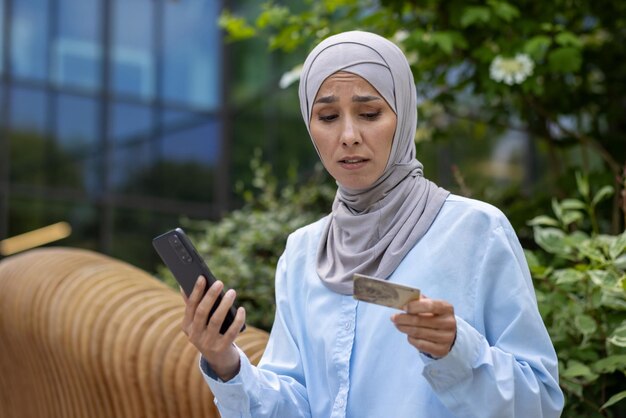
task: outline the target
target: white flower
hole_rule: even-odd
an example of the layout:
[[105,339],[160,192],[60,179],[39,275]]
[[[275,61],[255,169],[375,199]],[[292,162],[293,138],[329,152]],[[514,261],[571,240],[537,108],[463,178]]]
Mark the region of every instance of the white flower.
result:
[[413,51],[406,54],[406,56],[407,60],[410,65],[415,65],[419,59],[419,55],[417,52]]
[[496,56],[490,66],[490,78],[497,82],[503,82],[508,85],[520,84],[533,74],[534,64],[530,57],[526,54],[518,54],[513,58],[504,58],[501,56]]
[[303,65],[299,64],[291,69],[291,70],[283,74],[279,82],[279,87],[283,89],[287,88],[292,84],[300,79],[300,77]]
[[410,33],[406,30],[399,30],[392,36],[392,41],[397,44],[400,44],[409,37]]
[[324,27],[326,28],[321,29],[316,32],[316,37],[321,40],[322,39],[326,37],[330,32],[330,30],[328,27]]

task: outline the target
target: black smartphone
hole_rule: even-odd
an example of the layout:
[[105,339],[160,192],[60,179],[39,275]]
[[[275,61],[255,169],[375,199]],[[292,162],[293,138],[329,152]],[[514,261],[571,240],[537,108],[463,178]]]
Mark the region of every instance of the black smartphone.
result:
[[[173,274],[178,283],[189,298],[197,280],[200,275],[204,276],[206,283],[204,294],[216,279],[196,250],[189,238],[181,228],[176,228],[154,238],[152,242],[155,249],[165,264]],[[233,305],[228,312],[220,329],[220,333],[224,334],[235,319],[236,309]],[[211,310],[209,316],[209,320],[221,301],[224,294],[222,291]],[[241,331],[245,330],[245,323],[241,329]]]

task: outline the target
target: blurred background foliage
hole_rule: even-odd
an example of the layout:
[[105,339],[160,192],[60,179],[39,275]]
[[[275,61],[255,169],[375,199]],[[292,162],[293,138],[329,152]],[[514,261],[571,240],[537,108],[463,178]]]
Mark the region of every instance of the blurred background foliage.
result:
[[[354,29],[371,30],[395,41],[405,52],[412,66],[419,96],[418,158],[424,162],[429,176],[445,185],[455,186],[453,164],[462,173],[472,194],[495,203],[510,201],[510,196],[520,194],[535,202],[526,202],[525,212],[549,205],[551,195],[563,197],[576,189],[571,172],[577,169],[603,184],[618,185],[626,157],[626,122],[623,117],[626,107],[626,31],[624,23],[626,5],[620,2],[558,1],[547,4],[534,1],[507,2],[491,0],[486,2],[373,0],[323,0],[292,3],[268,1],[242,10],[224,11],[220,21],[232,40],[267,44],[270,50],[282,52],[281,59],[285,72],[301,63],[312,46],[331,34]],[[533,64],[532,72],[510,84],[496,76],[492,68],[496,59],[508,59],[513,66],[517,55],[526,56]],[[622,230],[625,222],[619,212],[619,196],[615,195],[606,218],[613,233]],[[298,113],[294,87],[282,100],[291,103],[293,113]],[[509,214],[517,228],[523,229],[525,220]],[[471,158],[473,152],[483,155],[483,159]],[[526,237],[532,235],[528,229],[521,231]],[[506,152],[507,143],[516,150]]]
[[624,404],[615,405],[626,396],[623,383],[626,371],[626,232],[616,235],[600,233],[597,211],[598,206],[613,195],[613,186],[593,187],[584,176],[578,174],[576,178],[577,196],[561,200],[552,200],[552,215],[541,215],[528,222],[534,229],[535,241],[539,248],[533,251],[525,250],[534,281],[540,311],[550,334],[559,358],[560,383],[567,397],[565,417],[583,417],[624,416]]
[[[525,247],[536,289],[540,309],[559,355],[562,387],[567,395],[565,417],[617,417],[626,415],[624,381],[626,374],[626,169],[626,2],[562,1],[549,2],[489,0],[485,2],[372,0],[312,0],[290,4],[269,1],[222,12],[220,23],[236,46],[249,49],[265,46],[283,70],[282,91],[273,95],[267,111],[284,114],[292,122],[273,128],[275,133],[289,143],[295,135],[307,136],[299,117],[295,84],[299,66],[312,46],[331,34],[354,29],[371,30],[397,42],[409,58],[420,97],[417,136],[418,158],[426,165],[426,175],[456,193],[494,203],[508,215]],[[288,233],[328,213],[335,187],[322,170],[301,170],[313,166],[310,149],[271,167],[257,152],[241,180],[244,205],[218,222],[183,221],[216,275],[238,290],[240,304],[247,308],[249,323],[269,330],[273,317],[273,274]],[[251,97],[244,88],[232,97],[233,105],[252,100],[264,103],[263,94]],[[241,168],[250,161],[249,147],[246,153],[232,152]],[[281,143],[279,138],[272,150],[263,150],[273,162]],[[256,68],[237,68],[243,78],[253,76]],[[254,136],[254,126],[249,124],[235,129],[247,129]]]

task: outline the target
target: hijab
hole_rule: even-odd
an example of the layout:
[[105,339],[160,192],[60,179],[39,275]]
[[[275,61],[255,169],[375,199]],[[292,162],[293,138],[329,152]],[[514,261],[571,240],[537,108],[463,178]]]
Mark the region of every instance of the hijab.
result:
[[348,295],[353,293],[352,275],[357,273],[388,279],[406,255],[426,233],[437,215],[449,193],[424,177],[422,164],[416,159],[415,136],[417,120],[417,103],[415,86],[410,67],[403,53],[395,44],[376,34],[359,31],[350,31],[329,37],[315,47],[305,61],[300,79],[299,96],[302,115],[310,134],[310,122],[313,103],[320,87],[327,77],[339,71],[349,72],[364,78],[380,93],[396,114],[397,124],[388,161],[381,177],[365,189],[349,189],[339,184],[328,221],[323,230],[317,254],[317,273],[326,286],[336,292]]

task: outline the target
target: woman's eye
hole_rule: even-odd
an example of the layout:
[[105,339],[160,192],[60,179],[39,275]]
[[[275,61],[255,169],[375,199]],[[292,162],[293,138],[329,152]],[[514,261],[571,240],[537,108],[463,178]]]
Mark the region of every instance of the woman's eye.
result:
[[379,112],[369,112],[362,114],[363,117],[368,120],[375,120],[380,116],[381,112],[377,111]]
[[318,118],[321,121],[326,122],[330,122],[334,120],[339,116],[335,114],[330,114],[332,115],[319,115]]

